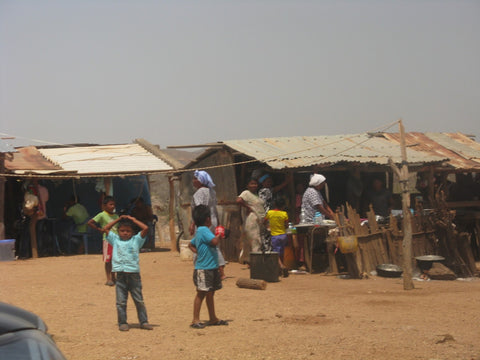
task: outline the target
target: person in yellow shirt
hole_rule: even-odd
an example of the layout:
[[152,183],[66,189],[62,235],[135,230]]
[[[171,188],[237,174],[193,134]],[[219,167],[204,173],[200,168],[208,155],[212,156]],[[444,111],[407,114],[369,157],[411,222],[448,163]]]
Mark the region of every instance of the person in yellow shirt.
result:
[[272,250],[279,253],[279,263],[282,273],[283,277],[288,277],[288,270],[285,266],[283,260],[285,246],[286,246],[288,241],[288,237],[286,233],[286,229],[288,225],[288,215],[285,209],[285,200],[281,197],[279,197],[274,200],[274,204],[273,209],[268,211],[265,217],[265,221],[270,223],[270,227]]

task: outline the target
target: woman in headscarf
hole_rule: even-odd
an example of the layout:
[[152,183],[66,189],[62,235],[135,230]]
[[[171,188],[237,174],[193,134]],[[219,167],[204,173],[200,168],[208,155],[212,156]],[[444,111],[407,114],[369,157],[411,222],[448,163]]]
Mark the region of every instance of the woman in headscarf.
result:
[[237,198],[236,203],[245,208],[246,208],[247,214],[244,224],[244,231],[245,235],[241,258],[245,262],[249,262],[250,251],[257,252],[262,250],[263,243],[261,234],[263,233],[263,226],[265,214],[264,201],[257,195],[258,187],[258,181],[253,178],[248,181],[247,188]]
[[[193,185],[196,190],[193,196],[192,203],[192,210],[199,205],[204,205],[210,207],[211,219],[211,225],[210,230],[215,234],[215,229],[219,224],[218,219],[217,204],[216,193],[214,189],[215,185],[210,175],[205,171],[201,171],[195,170],[193,180]],[[217,245],[217,249],[220,275],[222,280],[225,279],[224,266],[225,268],[225,261],[220,249]],[[194,235],[195,231],[195,225],[192,219],[189,229],[190,231],[190,235]]]
[[313,223],[314,217],[316,212],[318,211],[324,215],[327,218],[333,219],[335,217],[333,212],[324,199],[320,191],[325,187],[325,183],[326,179],[323,175],[319,174],[313,174],[310,179],[309,186],[305,192],[302,198],[302,210],[305,215],[305,223]]
[[280,185],[273,186],[273,180],[270,174],[265,174],[259,178],[258,182],[261,187],[258,193],[259,197],[264,201],[265,213],[272,209],[273,199],[274,195],[281,190],[286,187],[289,183],[293,181],[293,175],[290,173],[288,173],[284,181]]

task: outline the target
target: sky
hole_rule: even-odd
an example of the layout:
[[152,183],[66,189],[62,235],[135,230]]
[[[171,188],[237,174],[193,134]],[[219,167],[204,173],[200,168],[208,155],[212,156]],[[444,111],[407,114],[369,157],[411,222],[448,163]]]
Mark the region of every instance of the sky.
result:
[[480,142],[480,1],[453,0],[449,1],[319,0],[238,0],[234,1],[138,0],[0,0],[0,132],[2,137],[15,136],[16,140],[8,140],[13,146],[84,143],[109,144],[130,143],[139,137],[161,146],[200,144],[225,140],[270,137],[350,134],[377,130],[398,131],[398,125],[388,126],[401,118],[406,131],[461,132],[475,135]]

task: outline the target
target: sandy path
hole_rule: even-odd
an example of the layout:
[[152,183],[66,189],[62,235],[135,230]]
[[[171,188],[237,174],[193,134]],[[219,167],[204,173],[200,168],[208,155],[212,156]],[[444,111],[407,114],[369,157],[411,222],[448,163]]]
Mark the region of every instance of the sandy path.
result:
[[[249,277],[249,272],[242,264],[230,263],[226,271],[229,277],[215,297],[217,314],[230,322],[229,326],[211,327],[201,330],[190,329],[194,289],[191,278],[193,264],[179,260],[178,253],[166,252],[141,253],[141,267],[145,298],[150,321],[155,327],[154,331],[139,330],[133,302],[129,299],[128,310],[129,321],[133,328],[128,332],[122,333],[117,330],[114,288],[104,286],[103,266],[100,255],[84,255],[0,263],[0,300],[23,307],[40,315],[46,322],[58,345],[70,360],[131,359],[473,359],[480,360],[480,280],[443,282],[439,281],[415,282],[416,289],[408,292],[403,290],[401,279],[388,279],[375,277],[365,280],[345,280],[319,274],[291,276],[277,283],[269,283],[265,291],[242,289],[235,287],[237,277]],[[202,307],[202,318],[207,319],[206,309]]]

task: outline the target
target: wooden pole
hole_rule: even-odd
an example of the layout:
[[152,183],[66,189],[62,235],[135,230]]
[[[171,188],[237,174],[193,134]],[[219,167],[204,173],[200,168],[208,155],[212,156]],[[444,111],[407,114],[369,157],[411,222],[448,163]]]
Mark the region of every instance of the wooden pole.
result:
[[5,231],[4,218],[5,198],[5,178],[3,175],[5,172],[5,153],[0,153],[0,208],[0,239],[5,239]]
[[389,161],[390,165],[399,178],[402,191],[403,228],[404,236],[402,245],[403,247],[403,278],[404,290],[409,290],[414,289],[414,286],[412,278],[412,231],[410,207],[410,196],[408,184],[409,176],[407,161],[404,126],[403,125],[402,120],[399,120],[400,140],[402,163],[400,170],[399,170],[390,158]]
[[403,244],[403,276],[404,290],[410,290],[414,288],[414,285],[412,279],[412,231],[410,207],[410,196],[408,183],[409,177],[409,173],[408,169],[405,139],[405,132],[402,120],[399,120],[400,139],[402,159],[401,176],[400,178],[402,191],[402,200],[403,224],[404,235]]
[[170,175],[168,179],[169,181],[169,229],[171,245],[171,249],[172,251],[176,251],[177,250],[175,230],[175,199],[174,182],[175,178],[171,176]]
[[296,192],[294,178],[293,172],[290,171],[286,173],[289,178],[288,191],[290,202],[293,205],[290,208],[289,218],[292,223],[295,223],[295,216],[296,196]]
[[435,186],[434,181],[435,183],[435,176],[434,167],[432,164],[429,168],[428,185],[428,190],[429,198],[428,200],[430,205],[429,206],[430,208],[434,208],[435,200]]
[[5,153],[0,153],[0,208],[0,239],[5,239],[5,185],[5,178],[3,175],[5,172]]

